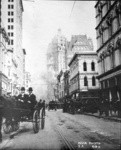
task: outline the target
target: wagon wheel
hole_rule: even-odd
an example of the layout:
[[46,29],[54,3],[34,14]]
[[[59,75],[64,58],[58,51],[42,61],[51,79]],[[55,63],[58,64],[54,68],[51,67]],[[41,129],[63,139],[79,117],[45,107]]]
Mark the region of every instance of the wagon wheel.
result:
[[40,116],[37,109],[36,111],[35,109],[33,116],[33,129],[35,133],[38,133],[40,128]]
[[3,124],[3,130],[5,134],[7,134],[11,132],[12,130],[11,122],[7,120],[5,120],[5,122]]
[[41,120],[41,129],[44,129],[45,125],[45,112],[42,108],[40,116]]

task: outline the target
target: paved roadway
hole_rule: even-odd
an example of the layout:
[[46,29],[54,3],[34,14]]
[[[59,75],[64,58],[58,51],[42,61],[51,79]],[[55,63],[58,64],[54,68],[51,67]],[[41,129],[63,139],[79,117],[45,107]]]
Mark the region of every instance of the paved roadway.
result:
[[60,150],[64,149],[64,144],[62,139],[55,128],[55,127],[59,127],[57,128],[60,129],[62,135],[72,144],[75,149],[103,149],[107,150],[114,149],[112,150],[120,149],[121,141],[121,123],[102,119],[97,118],[92,116],[82,115],[73,115],[65,113],[62,113],[62,110],[59,110],[55,111],[46,111],[45,128],[44,130],[40,130],[40,132],[36,134],[35,135],[32,129],[32,123],[22,123],[20,128],[21,128],[20,132],[11,140],[7,142],[9,143],[4,144],[3,148],[6,149],[56,149]]

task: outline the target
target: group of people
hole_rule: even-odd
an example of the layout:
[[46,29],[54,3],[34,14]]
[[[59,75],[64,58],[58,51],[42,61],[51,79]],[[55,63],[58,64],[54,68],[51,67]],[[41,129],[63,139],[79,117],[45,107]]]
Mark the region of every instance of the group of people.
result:
[[18,102],[18,105],[21,105],[19,106],[24,108],[28,107],[32,109],[34,108],[37,103],[36,97],[33,93],[33,90],[31,86],[28,90],[28,94],[25,93],[25,89],[23,86],[21,89],[21,93],[16,97]]
[[[38,109],[39,114],[40,112],[40,111],[43,107],[43,111],[42,111],[44,114],[45,116],[45,100],[39,99],[41,100],[37,101],[36,98],[35,94],[33,94],[33,88],[31,87],[29,87],[28,92],[29,93],[25,93],[25,88],[23,87],[21,87],[20,94],[16,96],[12,96],[11,97],[10,92],[5,96],[3,97],[5,101],[3,102],[5,102],[6,100],[7,104],[10,102],[10,104],[12,104],[12,107],[15,107],[13,106],[23,109],[29,109],[31,110],[29,114],[27,114],[27,118],[30,119],[34,118],[33,117],[33,116],[35,109]],[[1,133],[2,125],[2,120],[3,116],[1,110],[0,111],[0,144],[2,141],[2,131]],[[10,108],[11,105],[8,105]],[[15,106],[14,104],[15,102]]]
[[121,101],[119,99],[111,100],[111,101],[107,98],[102,100],[101,98],[100,103],[100,111],[101,109],[100,114],[101,116],[104,112],[106,116],[112,115],[110,116],[115,115],[116,115],[120,117],[121,117]]
[[28,94],[25,93],[25,89],[23,86],[21,89],[21,93],[17,96],[17,100],[19,107],[23,108],[27,108],[31,109],[31,115],[30,115],[31,117],[34,111],[35,107],[38,107],[39,109],[39,111],[42,107],[45,111],[45,100],[41,100],[40,98],[39,102],[37,102],[35,94],[33,94],[33,90],[32,87],[29,87],[28,92]]

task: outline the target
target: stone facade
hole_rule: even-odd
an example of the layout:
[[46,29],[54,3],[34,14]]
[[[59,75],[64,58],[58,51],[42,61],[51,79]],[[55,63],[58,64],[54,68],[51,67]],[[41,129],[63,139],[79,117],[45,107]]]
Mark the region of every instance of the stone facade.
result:
[[8,79],[9,71],[9,67],[8,69],[9,65],[8,58],[9,52],[7,50],[6,45],[9,40],[8,36],[5,30],[5,28],[3,28],[2,24],[0,27],[0,95],[2,94],[6,94],[8,90],[9,78]]
[[64,82],[64,72],[62,70],[58,76],[57,75],[58,83],[57,81],[58,89],[57,87],[58,91],[58,99],[61,101],[65,96]]
[[11,66],[9,67],[10,77],[9,89],[12,93],[12,95],[16,94],[18,93],[21,86],[23,86],[24,80],[24,70],[26,70],[22,67],[24,67],[23,63],[25,55],[24,57],[23,53],[22,44],[22,19],[23,7],[22,0],[1,0],[1,6],[2,10],[1,14],[2,22],[5,28],[10,40],[6,46],[10,53],[11,51],[13,52],[9,54],[9,61],[11,58]]
[[69,64],[70,70],[69,84],[70,83],[69,89],[69,93],[70,95],[74,95],[75,98],[77,98],[76,94],[77,95],[79,96],[79,94],[77,94],[82,92],[80,91],[85,91],[94,90],[99,88],[99,84],[97,79],[96,78],[96,77],[98,74],[97,60],[97,56],[96,52],[90,51],[86,52],[76,53],[75,54],[71,60]]
[[8,90],[9,90],[8,87],[10,81],[9,80],[10,70],[9,66],[10,68],[9,53],[11,51],[8,51],[7,46],[7,45],[9,41],[10,40],[6,31],[6,29],[4,25],[3,15],[1,14],[5,13],[3,11],[3,7],[2,3],[3,4],[1,0],[0,3],[0,95],[7,94]]
[[97,48],[98,60],[99,70],[99,74],[98,78],[100,82],[100,86],[102,90],[103,98],[103,99],[107,99],[110,101],[115,101],[120,100],[121,102],[121,2],[119,1],[97,1],[95,6],[96,12],[96,23],[97,43]]

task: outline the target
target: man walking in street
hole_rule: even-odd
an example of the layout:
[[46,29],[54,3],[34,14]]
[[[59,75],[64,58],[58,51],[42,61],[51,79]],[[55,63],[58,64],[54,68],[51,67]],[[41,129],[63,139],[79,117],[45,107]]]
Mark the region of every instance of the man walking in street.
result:
[[45,100],[43,100],[43,109],[44,117],[46,115],[45,112],[45,107],[46,103],[45,105]]
[[41,98],[38,103],[39,112],[40,114],[40,111],[43,107],[43,112],[45,116],[45,104],[46,106],[45,101],[44,99],[43,102]]

